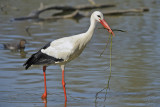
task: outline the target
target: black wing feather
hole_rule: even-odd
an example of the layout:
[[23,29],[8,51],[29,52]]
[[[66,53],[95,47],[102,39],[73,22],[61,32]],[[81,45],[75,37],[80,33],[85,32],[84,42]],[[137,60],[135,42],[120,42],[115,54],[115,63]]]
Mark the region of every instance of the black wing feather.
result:
[[32,65],[38,65],[45,64],[49,64],[57,62],[61,62],[65,60],[53,57],[41,52],[41,49],[45,49],[50,46],[50,43],[52,42],[50,42],[47,44],[36,53],[31,56],[24,64],[23,67],[24,65],[26,70],[27,69]]

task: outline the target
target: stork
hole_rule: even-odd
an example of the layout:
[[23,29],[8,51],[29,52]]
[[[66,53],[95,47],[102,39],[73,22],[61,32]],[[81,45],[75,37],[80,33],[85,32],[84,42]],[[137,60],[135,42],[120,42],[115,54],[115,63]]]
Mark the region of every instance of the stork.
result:
[[52,64],[55,64],[60,65],[62,72],[62,84],[64,92],[65,101],[67,101],[67,97],[66,92],[64,75],[65,67],[66,63],[67,63],[79,56],[82,52],[86,46],[87,44],[91,39],[94,32],[95,27],[97,22],[100,22],[108,31],[108,32],[114,36],[114,34],[109,26],[104,19],[102,13],[98,11],[94,11],[96,12],[93,12],[90,18],[90,26],[88,30],[84,33],[79,34],[67,37],[64,37],[50,42],[40,49],[39,51],[32,55],[31,56],[24,64],[26,70],[32,65],[43,65],[44,84],[44,93],[41,98],[44,99],[48,98],[47,97],[47,93],[46,78],[46,67]]

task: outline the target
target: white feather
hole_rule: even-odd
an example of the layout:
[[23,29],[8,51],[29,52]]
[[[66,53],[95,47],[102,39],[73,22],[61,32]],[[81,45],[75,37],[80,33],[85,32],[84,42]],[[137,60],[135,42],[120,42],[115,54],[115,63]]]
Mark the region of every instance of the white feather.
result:
[[78,55],[82,52],[80,51],[83,50],[83,45],[81,41],[81,39],[84,34],[79,34],[79,35],[62,38],[56,40],[52,42],[51,43],[49,47],[45,49],[41,49],[41,52],[53,57],[61,59],[64,59],[64,61],[70,61],[70,59],[72,59],[78,56],[80,56]]

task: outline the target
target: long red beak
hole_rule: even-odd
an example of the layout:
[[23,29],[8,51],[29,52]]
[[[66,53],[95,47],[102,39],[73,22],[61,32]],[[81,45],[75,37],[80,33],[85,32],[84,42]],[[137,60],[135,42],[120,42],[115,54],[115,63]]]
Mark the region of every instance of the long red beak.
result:
[[103,19],[104,20],[100,20],[100,22],[108,31],[108,32],[114,36],[115,36],[115,35],[105,20]]

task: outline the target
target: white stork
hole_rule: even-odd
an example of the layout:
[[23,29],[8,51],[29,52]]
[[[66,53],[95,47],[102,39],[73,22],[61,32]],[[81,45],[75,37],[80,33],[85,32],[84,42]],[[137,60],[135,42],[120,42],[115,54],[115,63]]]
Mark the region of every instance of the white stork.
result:
[[46,67],[51,64],[56,64],[60,65],[62,72],[62,84],[64,92],[65,100],[66,102],[67,100],[66,91],[65,87],[64,72],[66,63],[67,63],[79,56],[82,52],[86,46],[87,44],[91,39],[97,22],[100,22],[108,31],[110,33],[114,36],[114,34],[109,26],[104,19],[102,13],[98,11],[96,11],[92,13],[90,20],[90,26],[87,32],[71,36],[58,39],[51,42],[50,42],[43,47],[36,53],[34,54],[24,63],[25,69],[27,69],[32,65],[43,65],[44,83],[44,94],[42,95],[42,99],[46,99],[47,97],[47,90],[46,81],[46,77],[45,70],[46,72]]

